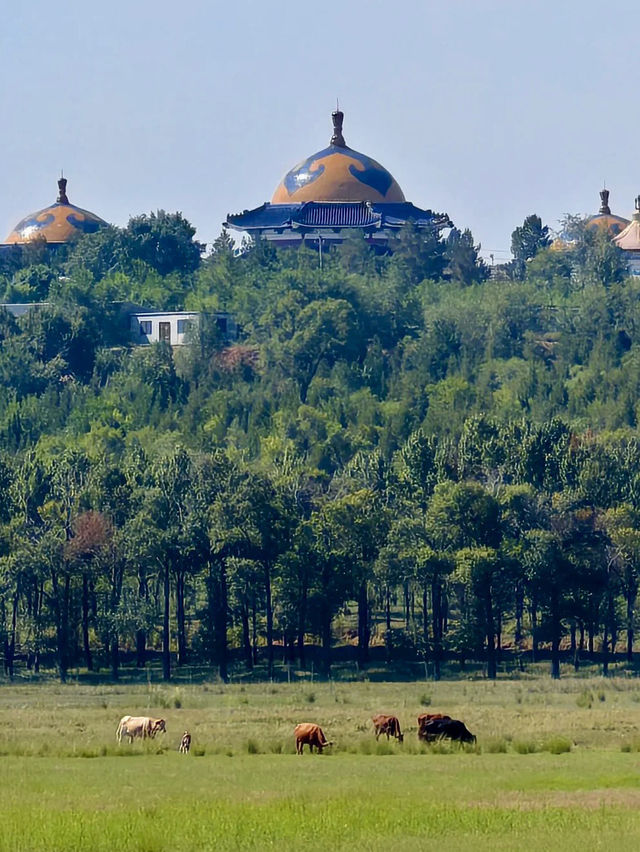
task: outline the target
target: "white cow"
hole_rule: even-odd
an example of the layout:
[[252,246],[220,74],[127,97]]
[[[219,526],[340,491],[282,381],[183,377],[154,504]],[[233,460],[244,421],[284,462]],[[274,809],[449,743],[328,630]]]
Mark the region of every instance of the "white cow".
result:
[[136,737],[144,739],[148,737],[154,738],[159,731],[166,732],[166,724],[164,719],[156,719],[144,716],[138,717],[134,717],[127,715],[120,720],[116,733],[119,744],[122,740],[123,735],[128,737],[131,744]]

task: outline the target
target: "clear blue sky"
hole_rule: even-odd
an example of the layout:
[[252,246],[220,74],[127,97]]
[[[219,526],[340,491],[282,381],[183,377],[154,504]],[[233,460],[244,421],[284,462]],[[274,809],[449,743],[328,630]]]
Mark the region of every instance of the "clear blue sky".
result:
[[132,214],[158,209],[179,210],[194,223],[203,242],[214,240],[226,215],[267,201],[286,169],[327,144],[331,133],[330,113],[338,95],[344,112],[346,143],[385,164],[413,203],[448,213],[459,227],[470,227],[485,251],[509,249],[511,230],[534,211],[553,227],[565,213],[596,212],[603,180],[611,190],[612,211],[629,216],[640,187],[640,166],[636,152],[640,123],[636,90],[640,61],[640,3],[625,0],[610,4],[599,0],[448,0],[326,0],[322,3],[196,0],[111,0],[107,3],[29,1],[5,9],[0,35],[0,100],[1,116],[0,241],[22,215],[55,201],[58,171],[64,167],[70,200],[122,226]]

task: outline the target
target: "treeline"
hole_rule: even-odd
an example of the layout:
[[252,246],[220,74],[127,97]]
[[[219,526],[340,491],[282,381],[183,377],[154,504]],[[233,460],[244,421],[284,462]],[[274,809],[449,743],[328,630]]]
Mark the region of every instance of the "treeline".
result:
[[[162,645],[163,677],[170,678],[173,647],[178,665],[195,663],[217,665],[223,678],[228,675],[230,645],[241,649],[246,666],[252,668],[260,653],[272,675],[276,638],[286,657],[305,665],[308,642],[321,644],[324,669],[330,669],[334,618],[350,606],[357,608],[357,657],[364,666],[368,659],[374,610],[382,613],[388,661],[397,654],[431,662],[437,678],[444,658],[485,660],[489,677],[495,677],[498,653],[505,645],[537,655],[542,642],[550,646],[553,676],[559,676],[560,642],[568,633],[575,665],[600,642],[605,672],[617,647],[632,660],[640,557],[640,442],[637,438],[578,436],[558,419],[536,427],[522,421],[504,425],[477,416],[465,422],[459,439],[438,439],[417,430],[387,461],[379,451],[357,454],[323,487],[305,471],[300,459],[283,456],[262,470],[221,451],[207,452],[157,446],[151,455],[135,445],[117,461],[71,448],[55,454],[31,450],[2,465],[2,615],[5,667],[12,674],[17,646],[36,670],[44,653],[54,655],[63,680],[72,665],[93,669],[96,653],[117,678],[122,648],[135,649],[138,665],[144,667],[148,648]],[[392,609],[397,601],[405,627],[392,626]]]
[[[173,661],[213,664],[226,678],[231,650],[252,667],[260,656],[272,671],[276,641],[304,664],[310,642],[320,646],[328,670],[333,643],[349,640],[350,612],[355,612],[358,659],[365,664],[377,618],[382,622],[388,655],[429,660],[437,677],[445,658],[482,659],[493,677],[500,649],[550,650],[557,675],[560,643],[566,638],[575,660],[600,648],[605,669],[615,649],[633,653],[640,503],[637,423],[640,380],[640,305],[637,280],[627,277],[622,256],[607,238],[573,219],[564,224],[568,242],[558,249],[537,216],[513,231],[514,262],[489,274],[468,231],[454,230],[444,239],[405,228],[386,257],[375,256],[357,234],[322,259],[311,250],[282,251],[261,242],[238,255],[224,234],[204,259],[192,227],[179,215],[159,212],[84,238],[57,251],[35,244],[0,255],[0,284],[5,300],[47,302],[24,317],[0,316],[0,618],[6,671],[12,673],[17,648],[34,668],[54,654],[62,678],[71,666],[109,663],[116,677],[123,650],[134,651],[141,666],[149,649],[162,646],[165,677]],[[203,310],[203,319],[188,347],[130,347],[122,315],[125,303]],[[230,311],[242,329],[241,339],[230,346],[206,316],[216,310]]]

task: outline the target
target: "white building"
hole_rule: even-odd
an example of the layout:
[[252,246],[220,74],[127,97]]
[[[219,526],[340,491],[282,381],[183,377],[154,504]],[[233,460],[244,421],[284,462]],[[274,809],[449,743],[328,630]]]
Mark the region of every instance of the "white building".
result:
[[[129,314],[131,339],[135,344],[148,344],[160,342],[165,342],[173,346],[187,344],[193,341],[191,335],[200,321],[201,313],[184,311],[162,312],[137,311]],[[213,316],[218,329],[221,335],[229,339],[237,339],[237,326],[229,314],[217,311]]]

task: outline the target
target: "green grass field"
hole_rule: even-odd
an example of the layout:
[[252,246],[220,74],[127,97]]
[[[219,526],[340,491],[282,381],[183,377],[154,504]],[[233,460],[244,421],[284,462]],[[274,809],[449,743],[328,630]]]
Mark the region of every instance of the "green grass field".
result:
[[[640,682],[634,679],[568,679],[556,683],[542,678],[495,682],[285,684],[149,686],[23,684],[0,686],[0,852],[67,850],[165,852],[188,850],[518,850],[637,850],[640,846]],[[437,745],[428,749],[416,741],[416,716],[426,710],[446,711],[464,720],[479,740],[476,749]],[[152,742],[116,745],[115,728],[123,713],[156,715],[166,717],[168,732]],[[317,721],[336,746],[324,755],[295,756],[292,729],[298,721]],[[396,712],[405,730],[405,744],[375,742],[369,717],[376,712]],[[194,735],[191,755],[176,753],[184,729]]]

